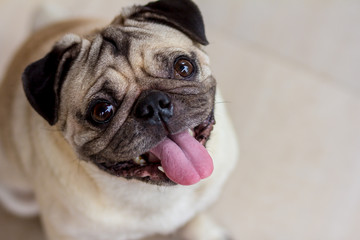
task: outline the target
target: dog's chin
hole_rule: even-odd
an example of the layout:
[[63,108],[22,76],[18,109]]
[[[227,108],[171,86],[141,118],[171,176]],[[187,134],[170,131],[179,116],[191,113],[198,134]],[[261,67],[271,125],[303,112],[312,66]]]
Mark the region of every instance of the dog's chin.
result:
[[[106,172],[110,174],[115,176],[120,177],[127,179],[133,179],[152,184],[170,186],[178,184],[168,178],[163,169],[161,164],[161,160],[148,150],[150,152],[146,152],[135,158],[127,161],[117,162],[109,162],[95,163],[97,167]],[[200,143],[205,147],[207,142],[209,139],[215,122],[213,113],[211,113],[207,119],[193,129],[188,129],[189,133]]]

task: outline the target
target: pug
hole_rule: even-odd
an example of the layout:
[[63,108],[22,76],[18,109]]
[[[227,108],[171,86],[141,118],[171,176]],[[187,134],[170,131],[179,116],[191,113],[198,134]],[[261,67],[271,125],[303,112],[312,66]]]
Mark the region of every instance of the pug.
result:
[[139,239],[162,234],[170,239],[189,239],[193,240],[228,239],[226,232],[207,216],[204,212],[217,198],[237,158],[237,146],[233,129],[229,120],[210,68],[209,58],[203,49],[208,43],[201,14],[197,6],[191,0],[160,0],[141,6],[127,7],[109,24],[98,20],[84,19],[59,22],[33,33],[17,52],[1,84],[0,91],[0,142],[1,146],[0,171],[0,198],[5,207],[16,214],[24,216],[40,215],[48,240],[124,240]]

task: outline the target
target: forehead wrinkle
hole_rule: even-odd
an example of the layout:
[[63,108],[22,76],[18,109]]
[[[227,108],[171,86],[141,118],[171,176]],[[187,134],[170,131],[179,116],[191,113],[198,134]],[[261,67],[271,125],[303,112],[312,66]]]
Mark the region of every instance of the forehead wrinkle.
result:
[[[97,78],[95,78],[93,82],[88,85],[89,84],[85,81],[84,80],[82,86],[88,86],[85,92],[84,98],[87,99],[89,99],[93,94],[94,91],[95,93],[94,87],[95,89],[95,85],[100,84],[100,80],[103,79],[106,74],[106,70],[104,71],[103,71],[101,75]],[[104,85],[103,84],[102,82],[100,86]]]
[[112,67],[109,67],[102,71],[101,75],[92,82],[87,89],[84,97],[85,101],[92,98],[92,96],[93,96],[100,92],[104,87],[106,84],[106,88],[114,88],[112,89],[115,95],[112,97],[116,97],[116,100],[120,100],[120,98],[122,99],[125,94],[126,90],[131,82],[130,78],[127,77],[123,74]]
[[140,38],[144,38],[143,34],[140,34],[139,31],[130,31],[129,29],[125,30],[125,27],[116,25],[111,25],[105,29],[101,32],[101,36],[103,40],[108,42],[114,46],[113,50],[115,50],[110,53],[115,56],[115,57],[120,55],[124,57],[126,61],[130,61],[128,59],[129,53],[131,49],[131,45],[134,39]]
[[107,71],[106,72],[107,77],[106,81],[107,85],[106,87],[110,90],[114,92],[115,96],[118,100],[124,98],[125,93],[126,93],[128,88],[131,83],[131,76],[130,78],[128,77],[124,74],[112,67],[109,67]]
[[79,72],[78,72],[77,76],[71,76],[74,78],[80,80],[74,81],[76,82],[72,81],[70,82],[74,82],[75,86],[71,84],[73,88],[80,89],[81,91],[86,93],[82,96],[86,96],[86,95],[90,88],[91,88],[96,84],[96,80],[100,78],[104,73],[105,71],[98,73],[99,76],[95,76],[95,78],[94,82],[89,83],[89,79],[93,79],[95,74],[94,73],[94,68],[90,65],[93,65],[90,63],[93,56],[95,54],[99,51],[98,49],[98,45],[99,41],[93,40],[95,41],[90,41],[86,39],[83,39],[81,52],[79,55],[78,59],[75,64],[76,70],[77,68]]
[[[88,97],[89,94],[94,87],[101,79],[106,78],[106,76],[110,71],[111,73],[109,74],[113,74],[118,75],[117,79],[123,79],[130,80],[133,78],[125,76],[128,75],[132,73],[132,71],[127,71],[127,74],[120,72],[120,67],[122,70],[126,69],[125,65],[127,65],[125,61],[116,61],[122,63],[123,67],[118,66],[116,66],[120,64],[112,64],[114,63],[116,59],[113,59],[115,60],[109,62],[107,66],[101,64],[97,64],[97,69],[89,71],[82,79],[82,88],[88,88],[84,91],[86,91],[85,97]],[[109,80],[111,80],[115,77],[109,77]],[[91,82],[89,82],[90,79]]]
[[[137,39],[144,39],[153,35],[154,35],[154,32],[148,29],[145,29],[141,24],[137,24],[131,25],[133,24],[128,24],[124,23],[126,24],[121,27],[122,31],[123,31],[129,34],[134,38]],[[140,26],[137,26],[138,25]]]
[[87,57],[88,58],[84,59],[85,64],[86,62],[91,70],[92,69],[94,68],[92,66],[96,65],[97,61],[97,55],[98,57],[102,50],[102,41],[101,37],[97,36],[92,40],[86,40],[89,41],[89,45],[88,50]]

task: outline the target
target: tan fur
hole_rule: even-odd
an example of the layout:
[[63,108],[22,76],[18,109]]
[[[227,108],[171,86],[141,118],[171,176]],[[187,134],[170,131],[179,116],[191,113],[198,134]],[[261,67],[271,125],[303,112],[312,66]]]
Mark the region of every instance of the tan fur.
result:
[[[217,123],[207,147],[214,160],[215,170],[211,177],[192,186],[174,186],[170,187],[153,185],[134,180],[127,180],[107,174],[90,162],[80,160],[77,147],[95,136],[97,132],[85,131],[72,114],[73,109],[85,109],[78,104],[92,92],[90,87],[101,83],[98,77],[90,76],[87,69],[70,70],[68,78],[75,74],[77,79],[86,78],[90,81],[84,85],[83,81],[65,81],[62,92],[58,123],[52,127],[32,109],[25,96],[20,81],[22,72],[28,64],[44,56],[58,40],[68,32],[77,35],[67,35],[59,44],[66,44],[72,41],[82,41],[82,51],[92,42],[97,41],[91,36],[106,24],[101,22],[92,20],[78,20],[60,23],[41,30],[30,37],[20,49],[9,66],[8,70],[0,86],[0,145],[1,149],[0,162],[0,198],[9,209],[20,215],[28,215],[35,214],[38,207],[48,239],[54,240],[137,239],[155,234],[168,234],[186,225],[179,235],[185,239],[225,239],[223,231],[207,231],[205,226],[217,227],[201,217],[185,224],[215,201],[226,178],[233,167],[237,157],[236,140],[225,110],[221,103],[217,104],[215,115]],[[149,82],[135,82],[131,76],[135,75],[141,81],[143,72],[136,70],[142,68],[151,75],[164,75],[156,64],[150,64],[152,51],[158,48],[174,51],[174,45],[179,49],[196,52],[202,64],[201,77],[202,89],[211,84],[209,62],[208,58],[201,48],[177,30],[157,24],[142,24],[142,32],[157,33],[148,44],[145,40],[137,44],[140,48],[132,48],[130,63],[139,67],[132,71],[124,67],[121,73],[111,69],[104,72],[113,79],[126,77],[127,82],[119,81],[117,92],[125,91],[132,92],[125,101],[122,111],[128,113],[136,98],[143,89],[150,89],[157,85],[156,81]],[[160,85],[168,91],[173,87],[173,83]],[[109,141],[104,137],[102,142],[93,147],[103,148],[102,143]],[[187,92],[196,94],[197,88],[188,88]],[[178,84],[179,88],[184,89],[189,86]],[[23,210],[16,210],[18,205],[23,205]],[[215,102],[222,102],[219,94]],[[118,122],[126,121],[119,116]],[[104,73],[103,68],[95,73]],[[18,197],[26,194],[27,198]],[[113,61],[105,58],[106,62]]]

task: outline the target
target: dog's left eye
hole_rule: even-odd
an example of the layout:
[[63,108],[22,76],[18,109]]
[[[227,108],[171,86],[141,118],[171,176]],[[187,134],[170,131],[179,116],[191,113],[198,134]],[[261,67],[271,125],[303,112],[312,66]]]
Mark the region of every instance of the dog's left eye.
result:
[[176,60],[174,64],[175,76],[176,78],[180,78],[181,79],[191,77],[195,70],[195,66],[194,66],[191,61],[186,58],[180,58]]
[[91,117],[94,122],[99,123],[105,123],[109,122],[114,115],[114,106],[110,103],[106,101],[101,101],[96,103],[92,106],[91,113]]

